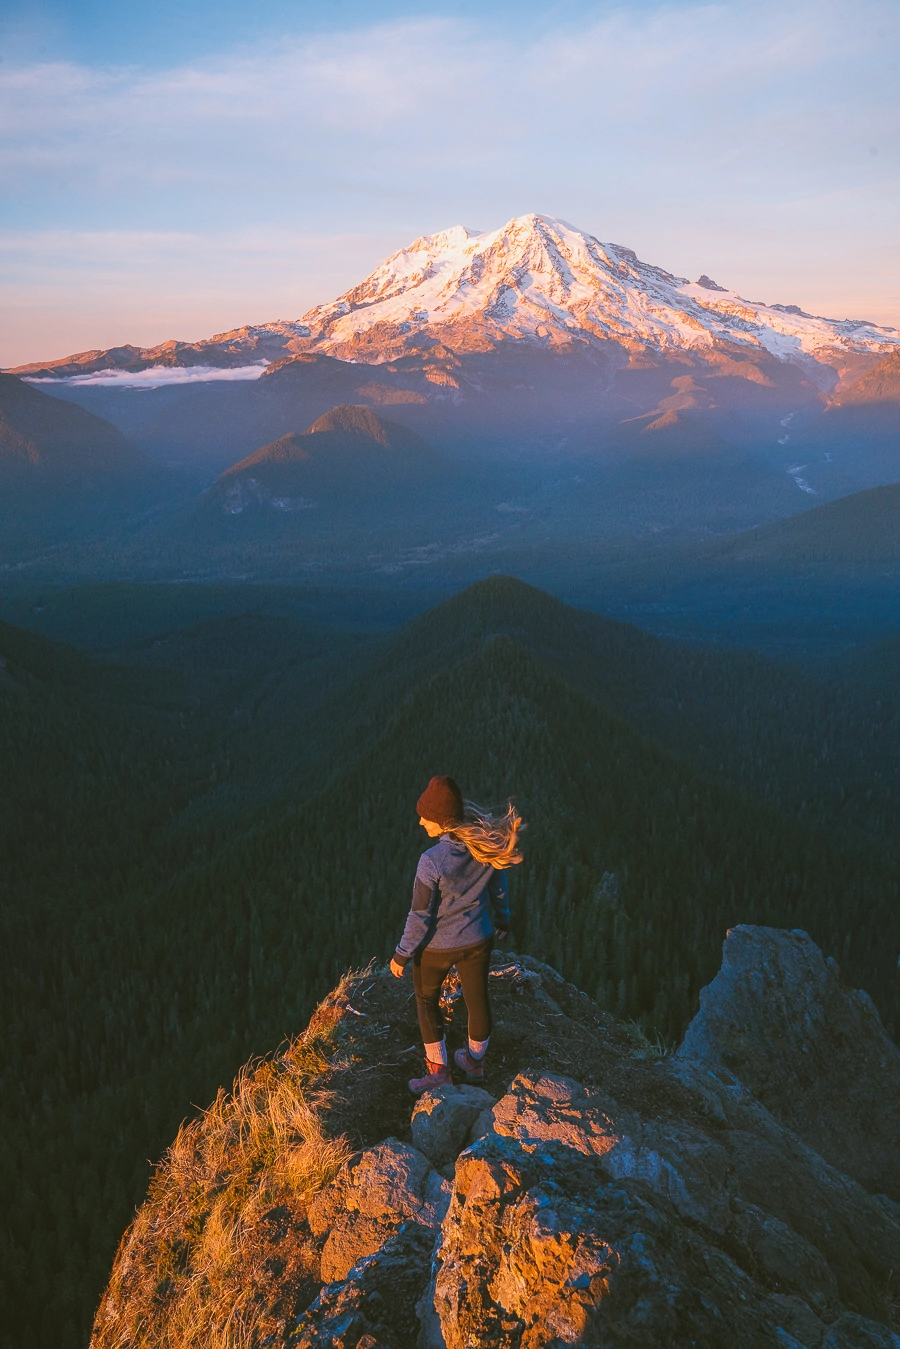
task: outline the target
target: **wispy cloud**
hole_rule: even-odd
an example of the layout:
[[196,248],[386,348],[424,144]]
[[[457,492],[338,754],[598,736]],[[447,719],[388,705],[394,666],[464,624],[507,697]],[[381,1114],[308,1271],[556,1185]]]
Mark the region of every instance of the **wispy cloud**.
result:
[[207,366],[175,367],[155,366],[139,371],[110,370],[61,378],[41,377],[29,379],[29,384],[82,387],[88,386],[153,390],[165,386],[217,382],[252,381],[261,377],[266,367],[265,361],[252,365],[227,368]]
[[[146,254],[162,270],[167,247],[188,265],[195,237],[253,237],[266,228],[312,237],[346,235],[397,246],[416,234],[460,221],[486,229],[530,208],[557,214],[680,272],[718,271],[737,288],[822,309],[852,309],[883,321],[900,320],[900,278],[893,250],[900,220],[900,102],[897,97],[900,12],[893,0],[727,1],[719,4],[599,5],[576,23],[546,27],[538,40],[527,27],[435,17],[278,42],[161,71],[54,63],[9,69],[0,80],[0,180],[10,225],[38,234],[60,223],[91,238],[104,229],[171,240]],[[319,264],[311,254],[289,264],[290,283],[312,299]],[[236,269],[251,287],[254,268],[268,297],[269,261],[247,254]],[[349,257],[372,256],[364,242]]]

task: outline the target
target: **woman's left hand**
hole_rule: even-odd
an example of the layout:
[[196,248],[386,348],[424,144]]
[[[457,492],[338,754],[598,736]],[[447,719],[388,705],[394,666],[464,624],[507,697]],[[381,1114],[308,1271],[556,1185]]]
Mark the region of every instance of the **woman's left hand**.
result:
[[390,962],[390,970],[393,975],[398,978],[402,978],[405,971],[405,964],[402,964],[393,957]]

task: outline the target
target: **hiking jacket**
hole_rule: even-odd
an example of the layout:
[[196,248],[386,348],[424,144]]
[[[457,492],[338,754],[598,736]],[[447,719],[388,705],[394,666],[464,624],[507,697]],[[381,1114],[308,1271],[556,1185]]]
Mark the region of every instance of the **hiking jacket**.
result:
[[492,935],[495,928],[506,929],[509,925],[508,886],[505,872],[477,861],[463,843],[444,835],[435,845],[422,854],[418,864],[411,907],[402,937],[395,950],[395,959],[403,965],[417,952],[427,947],[436,950],[458,949],[479,943]]

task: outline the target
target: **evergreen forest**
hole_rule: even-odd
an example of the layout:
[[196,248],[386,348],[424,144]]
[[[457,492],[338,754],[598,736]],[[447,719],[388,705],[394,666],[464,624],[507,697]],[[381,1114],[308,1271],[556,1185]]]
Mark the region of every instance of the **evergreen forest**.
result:
[[512,947],[548,962],[611,1010],[668,1043],[680,1038],[717,966],[726,928],[741,921],[804,928],[840,966],[845,981],[870,993],[892,1035],[900,1025],[898,865],[900,638],[805,661],[669,640],[569,606],[517,580],[495,575],[410,618],[414,603],[384,594],[285,586],[254,594],[242,586],[111,585],[53,595],[56,638],[32,630],[46,605],[4,610],[0,630],[0,862],[4,967],[0,1177],[7,1213],[0,1235],[0,1345],[24,1349],[84,1349],[118,1242],[181,1120],[207,1105],[249,1057],[267,1053],[304,1026],[312,1009],[347,967],[386,961],[403,926],[417,857],[426,844],[413,805],[432,773],[452,773],[473,800],[500,805],[512,794],[528,822],[524,863],[511,875]]

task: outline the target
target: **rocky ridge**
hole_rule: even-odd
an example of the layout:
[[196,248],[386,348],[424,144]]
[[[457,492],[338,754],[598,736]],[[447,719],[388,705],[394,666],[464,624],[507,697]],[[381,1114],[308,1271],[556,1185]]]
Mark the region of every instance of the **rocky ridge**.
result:
[[[410,989],[381,970],[347,977],[317,1011],[307,1031],[275,1058],[250,1069],[204,1118],[183,1128],[122,1245],[96,1321],[91,1347],[208,1344],[354,1349],[524,1349],[568,1345],[777,1346],[792,1349],[900,1349],[897,1272],[900,1261],[900,1145],[896,1130],[897,1053],[865,995],[847,989],[806,934],[739,926],[726,938],[723,965],[677,1053],[649,1044],[636,1027],[620,1024],[549,968],[527,957],[496,955],[491,977],[496,1026],[485,1090],[453,1085],[411,1103],[403,1081],[418,1060]],[[458,988],[445,986],[451,1045],[463,1038]]]
[[418,239],[383,262],[364,280],[328,304],[316,307],[300,319],[242,327],[197,343],[169,341],[148,349],[127,346],[18,367],[16,374],[66,379],[111,370],[133,371],[180,366],[206,367],[209,379],[221,371],[271,363],[305,353],[375,365],[439,347],[456,355],[489,352],[518,342],[553,353],[582,348],[615,351],[619,361],[640,363],[643,356],[698,357],[720,372],[762,379],[756,364],[796,363],[813,376],[828,368],[822,387],[831,388],[838,373],[871,365],[900,346],[900,333],[859,320],[834,320],[806,314],[796,306],[751,301],[703,276],[695,283],[639,259],[630,248],[601,241],[555,217],[529,213],[511,220],[499,229],[479,234],[458,226]]

